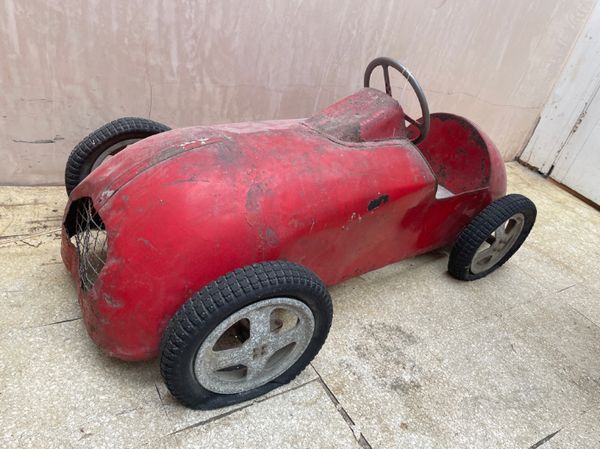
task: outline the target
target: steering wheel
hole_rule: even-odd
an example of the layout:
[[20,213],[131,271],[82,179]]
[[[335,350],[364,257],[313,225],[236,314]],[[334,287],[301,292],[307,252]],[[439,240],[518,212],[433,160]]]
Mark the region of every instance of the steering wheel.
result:
[[407,80],[415,92],[421,108],[422,116],[421,122],[413,119],[405,114],[405,119],[416,127],[420,133],[418,137],[412,141],[415,145],[424,140],[429,131],[430,125],[430,114],[428,104],[424,92],[417,81],[409,70],[396,60],[388,57],[378,57],[370,62],[365,70],[364,79],[364,87],[369,87],[371,75],[374,69],[380,65],[383,69],[386,95],[392,96],[392,92],[389,75],[389,67],[392,67],[401,73]]

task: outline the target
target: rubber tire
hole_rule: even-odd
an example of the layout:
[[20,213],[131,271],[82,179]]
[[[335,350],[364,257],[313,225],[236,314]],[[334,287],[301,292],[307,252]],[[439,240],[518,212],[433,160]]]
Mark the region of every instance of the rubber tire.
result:
[[[473,219],[463,230],[459,235],[451,251],[448,264],[448,272],[457,279],[468,281],[479,279],[494,271],[506,262],[520,247],[529,234],[535,222],[537,211],[533,202],[523,195],[517,194],[510,194],[491,203],[477,215]],[[525,218],[523,229],[510,250],[497,263],[487,270],[476,274],[471,272],[471,262],[478,249],[494,230],[516,213],[522,213]]]
[[[161,339],[160,358],[160,370],[165,383],[172,395],[185,406],[195,409],[213,409],[227,406],[255,398],[293,380],[309,363],[316,355],[325,341],[332,321],[333,313],[331,298],[324,284],[316,275],[306,268],[293,263],[282,261],[274,261],[255,264],[230,272],[208,285],[190,298],[176,313],[170,321]],[[262,386],[245,392],[234,394],[217,394],[202,387],[195,377],[193,369],[196,352],[206,337],[226,318],[240,309],[258,301],[279,296],[291,297],[300,300],[309,307],[313,314],[315,322],[314,332],[307,348],[294,365],[276,379]]]
[[123,117],[110,122],[99,128],[90,134],[74,147],[68,159],[65,170],[65,184],[68,195],[91,171],[91,168],[99,156],[109,147],[121,141],[136,138],[142,139],[150,136],[170,130],[168,126],[148,119],[135,117]]

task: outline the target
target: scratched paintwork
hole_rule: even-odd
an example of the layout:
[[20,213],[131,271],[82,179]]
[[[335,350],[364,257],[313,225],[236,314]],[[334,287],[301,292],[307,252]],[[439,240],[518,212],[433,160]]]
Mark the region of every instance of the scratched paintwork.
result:
[[[458,117],[435,121],[435,126],[466,129],[478,163],[486,166],[472,181],[480,188],[454,191],[450,197],[436,200],[437,176],[424,154],[403,136],[402,111],[396,102],[371,89],[364,89],[309,119],[184,128],[149,137],[131,146],[94,171],[72,192],[67,212],[72,201],[90,195],[108,230],[108,258],[92,290],[78,293],[89,335],[110,354],[125,359],[147,359],[157,354],[160,337],[170,317],[196,291],[227,272],[258,261],[284,259],[306,265],[330,285],[399,260],[450,244],[469,219],[506,190],[504,167],[494,145],[465,120]],[[433,132],[427,145],[437,145],[436,165],[455,157],[456,145],[466,143],[445,138],[443,132]],[[78,279],[76,252],[64,229],[62,255],[73,276]],[[327,134],[326,115],[336,122],[334,135]],[[462,173],[453,171],[448,184]],[[347,131],[338,117],[346,117]],[[372,142],[374,128],[378,139]]]

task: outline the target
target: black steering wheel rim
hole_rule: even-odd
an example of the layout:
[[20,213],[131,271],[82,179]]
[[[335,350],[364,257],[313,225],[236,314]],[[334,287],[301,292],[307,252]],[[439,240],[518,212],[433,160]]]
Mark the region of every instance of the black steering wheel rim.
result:
[[413,89],[419,102],[422,114],[422,122],[415,120],[405,114],[405,118],[419,129],[420,133],[418,137],[412,141],[415,144],[422,142],[426,137],[429,131],[430,125],[430,114],[428,104],[424,92],[416,79],[409,70],[398,61],[392,58],[386,57],[378,57],[371,61],[366,68],[364,76],[364,87],[370,87],[370,81],[371,75],[374,69],[380,65],[383,69],[386,94],[392,96],[388,67],[392,67],[401,73],[407,80]]

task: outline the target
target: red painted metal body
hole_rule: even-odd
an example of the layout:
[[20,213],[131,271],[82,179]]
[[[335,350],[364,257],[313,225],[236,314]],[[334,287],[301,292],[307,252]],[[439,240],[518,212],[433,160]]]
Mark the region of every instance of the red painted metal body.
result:
[[[254,262],[281,259],[297,262],[310,268],[329,285],[388,264],[450,244],[470,219],[488,204],[505,193],[506,182],[504,164],[490,140],[466,119],[447,114],[433,114],[430,134],[417,148],[408,140],[401,107],[390,97],[373,89],[364,89],[306,120],[278,121],[176,129],[138,141],[97,169],[72,192],[64,218],[75,200],[90,196],[105,226],[108,237],[108,258],[92,289],[79,289],[79,298],[89,335],[107,352],[122,359],[139,360],[157,356],[160,338],[171,316],[192,294],[225,273]],[[61,256],[75,279],[79,280],[77,253],[65,225]]]

